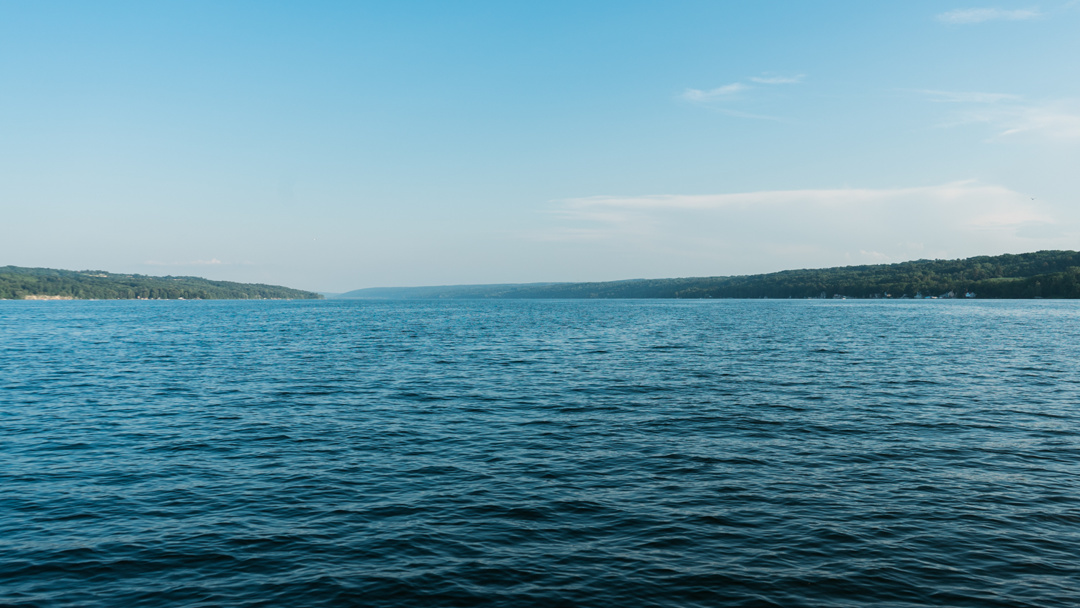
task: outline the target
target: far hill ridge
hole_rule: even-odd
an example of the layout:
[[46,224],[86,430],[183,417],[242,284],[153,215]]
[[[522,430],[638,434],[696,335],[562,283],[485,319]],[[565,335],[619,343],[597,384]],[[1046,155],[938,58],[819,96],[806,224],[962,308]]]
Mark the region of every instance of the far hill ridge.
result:
[[79,271],[3,266],[0,270],[0,299],[54,300],[59,299],[321,299],[319,294],[279,286],[207,280],[202,278],[185,276],[175,277],[171,276],[159,277],[134,274],[117,274],[97,270]]
[[757,275],[631,280],[584,283],[551,283],[361,289],[334,296],[347,299],[507,299],[540,298],[576,299],[591,298],[898,298],[908,297],[1037,298],[1080,298],[1080,251],[1040,251],[1031,253],[984,256],[951,260],[920,260],[900,263],[782,271]]

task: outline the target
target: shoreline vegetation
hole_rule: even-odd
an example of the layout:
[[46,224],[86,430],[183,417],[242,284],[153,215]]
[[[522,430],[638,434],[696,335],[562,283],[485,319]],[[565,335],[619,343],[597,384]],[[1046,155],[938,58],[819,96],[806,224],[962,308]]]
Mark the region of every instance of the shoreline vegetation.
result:
[[320,294],[278,286],[207,280],[202,278],[185,276],[169,276],[161,277],[133,274],[118,274],[101,271],[79,271],[3,266],[0,270],[0,300],[149,299],[188,300],[217,299],[322,299]]
[[1080,251],[1040,251],[1031,253],[984,256],[951,260],[920,260],[900,263],[782,271],[755,275],[657,279],[636,279],[610,282],[473,285],[361,289],[337,295],[332,299],[606,299],[633,298],[658,299],[761,298],[903,299],[907,298],[1050,299],[1080,298]]
[[[938,298],[999,299],[1080,299],[1080,251],[1041,251],[1031,253],[984,256],[951,260],[920,260],[900,263],[794,270],[754,275],[627,280],[606,282],[467,285],[362,289],[329,296],[333,299],[790,299],[934,299]],[[147,299],[193,300],[202,299],[323,299],[323,294],[271,285],[216,281],[187,276],[149,276],[145,275],[0,266],[0,300]]]

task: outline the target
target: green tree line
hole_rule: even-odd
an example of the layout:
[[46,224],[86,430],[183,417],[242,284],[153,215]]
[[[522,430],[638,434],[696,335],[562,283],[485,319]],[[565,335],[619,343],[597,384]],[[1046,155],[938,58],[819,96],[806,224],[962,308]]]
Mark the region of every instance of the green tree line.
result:
[[152,276],[115,274],[102,271],[79,271],[3,266],[0,270],[0,299],[23,299],[29,296],[55,296],[82,299],[317,299],[323,297],[319,294],[279,286],[210,280],[194,277]]
[[421,298],[810,298],[842,296],[851,298],[904,297],[939,297],[948,293],[960,298],[969,293],[978,298],[1080,298],[1080,251],[1040,251],[1032,253],[985,256],[952,260],[921,260],[902,263],[785,271],[759,275],[630,280],[610,282],[461,286],[360,290],[348,293],[343,297]]

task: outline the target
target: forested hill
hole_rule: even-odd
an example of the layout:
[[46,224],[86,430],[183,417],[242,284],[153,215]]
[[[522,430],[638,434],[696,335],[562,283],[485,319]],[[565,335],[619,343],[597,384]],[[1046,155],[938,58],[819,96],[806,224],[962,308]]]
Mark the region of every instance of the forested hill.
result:
[[0,270],[0,299],[317,299],[323,297],[319,294],[284,287],[261,284],[250,284],[222,281],[215,281],[194,277],[158,277],[109,273],[102,271],[78,271],[2,266]]
[[571,283],[363,289],[336,296],[342,298],[388,298],[411,299],[452,298],[798,298],[840,297],[861,298],[939,297],[952,293],[955,297],[1000,298],[1080,298],[1080,251],[1041,251],[1033,253],[985,256],[953,260],[921,260],[894,264],[854,266],[820,269],[792,270],[759,275],[695,278],[645,279],[591,283]]

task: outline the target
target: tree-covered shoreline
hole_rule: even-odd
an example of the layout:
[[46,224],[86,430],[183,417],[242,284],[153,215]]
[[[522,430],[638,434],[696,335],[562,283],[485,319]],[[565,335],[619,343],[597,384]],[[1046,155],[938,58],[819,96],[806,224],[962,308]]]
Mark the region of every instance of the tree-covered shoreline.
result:
[[321,299],[320,294],[280,286],[219,281],[187,276],[172,276],[158,277],[134,274],[119,274],[102,271],[77,271],[9,266],[2,266],[0,270],[0,299],[143,299]]
[[756,275],[632,280],[588,283],[563,283],[362,289],[337,296],[343,298],[456,299],[564,298],[568,299],[621,298],[868,298],[963,297],[989,299],[1080,298],[1080,251],[1040,251],[1031,253],[984,256],[952,260],[920,260],[901,263],[783,271]]

